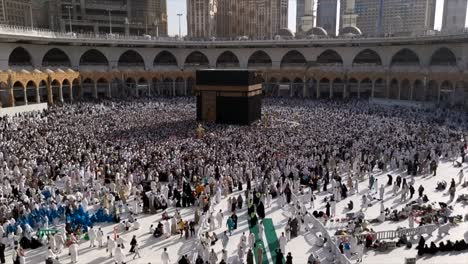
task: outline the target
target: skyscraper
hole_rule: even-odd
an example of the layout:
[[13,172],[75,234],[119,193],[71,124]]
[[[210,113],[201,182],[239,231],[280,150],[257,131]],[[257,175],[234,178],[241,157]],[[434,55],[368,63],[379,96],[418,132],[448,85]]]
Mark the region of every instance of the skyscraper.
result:
[[109,0],[105,1],[99,0],[50,0],[49,5],[50,27],[54,30],[69,31],[70,23],[74,32],[110,33],[129,34],[141,35],[146,34],[155,36],[158,35],[167,35],[167,19],[166,0]]
[[[363,34],[369,35],[373,35],[385,33],[400,34],[409,34],[420,31],[428,30],[434,28],[434,24],[436,4],[436,0],[386,0],[382,1],[378,0],[356,0],[352,1],[344,1],[345,4],[354,4],[354,9],[357,16],[356,21],[356,26],[361,30]],[[343,6],[342,11],[351,9],[353,7]],[[379,21],[381,15],[382,27],[383,28],[379,29]],[[342,17],[344,22],[345,16]]]
[[318,27],[321,27],[325,29],[329,35],[335,36],[338,35],[339,30],[340,26],[340,0],[318,0],[317,9],[317,19],[316,23]]
[[466,27],[468,0],[464,0],[448,1],[446,0],[444,4],[442,24],[442,30],[448,30],[450,31],[463,29]]
[[32,5],[31,0],[0,0],[0,23],[4,23],[12,25],[23,26],[31,26],[31,18],[34,16],[31,14],[32,10]]
[[[215,22],[211,23],[216,27],[210,29],[212,33],[207,36],[216,36],[222,38],[234,38],[246,36],[252,39],[259,39],[272,38],[279,33],[280,29],[288,27],[288,0],[216,0],[212,3],[215,8],[213,8]],[[191,33],[190,26],[197,22],[202,27],[208,27],[204,23],[212,18],[204,20],[195,20],[194,16],[199,12],[202,5],[196,6],[188,5],[189,36],[197,36]],[[188,2],[194,2],[196,1],[207,2],[211,0],[188,0]],[[198,10],[189,10],[192,8],[198,8]]]
[[297,9],[296,28],[296,32],[306,32],[315,27],[316,21],[316,10],[315,3],[316,5],[316,0],[298,0],[297,3]]
[[187,0],[187,24],[188,36],[194,38],[207,38],[215,35],[216,29],[215,17],[217,10],[217,0]]

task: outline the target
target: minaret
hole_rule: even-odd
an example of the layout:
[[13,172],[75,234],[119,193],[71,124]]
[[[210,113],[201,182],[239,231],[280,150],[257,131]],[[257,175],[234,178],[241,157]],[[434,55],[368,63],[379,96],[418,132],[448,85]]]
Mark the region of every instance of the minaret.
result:
[[302,32],[306,32],[312,29],[316,24],[316,5],[315,7],[316,1],[314,0],[305,0],[304,7],[304,15],[301,19],[301,26],[300,28]]

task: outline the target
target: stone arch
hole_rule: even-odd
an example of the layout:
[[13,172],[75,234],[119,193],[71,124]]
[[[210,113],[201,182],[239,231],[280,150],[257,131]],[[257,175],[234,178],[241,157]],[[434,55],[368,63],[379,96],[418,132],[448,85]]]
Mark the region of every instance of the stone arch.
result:
[[128,77],[125,79],[125,83],[123,91],[123,96],[124,98],[128,98],[136,95],[137,91],[137,80],[133,77]]
[[169,67],[173,68],[178,67],[178,65],[177,58],[170,52],[165,50],[160,52],[156,55],[156,56],[153,62],[153,67],[162,67],[164,68]]
[[380,56],[378,53],[371,49],[365,49],[358,53],[353,60],[353,66],[366,65],[382,65],[382,61]]
[[110,87],[111,85],[110,92],[110,97],[115,98],[123,98],[124,96],[124,91],[122,83],[122,80],[118,78],[114,78],[111,80]]
[[326,66],[333,65],[341,65],[343,64],[343,60],[340,54],[334,50],[332,49],[328,49],[323,52],[317,57],[317,64],[322,65],[328,65]]
[[3,82],[0,82],[0,106],[4,108],[13,106],[13,102],[12,102],[10,94],[10,90],[7,83]]
[[103,53],[98,50],[94,49],[90,49],[85,52],[80,58],[79,66],[82,67],[96,67],[94,66],[101,67],[107,67],[109,66],[109,62],[107,58]]
[[193,89],[195,85],[195,79],[193,77],[189,77],[187,80],[187,94],[188,96],[192,96],[193,94]]
[[412,100],[417,101],[425,101],[425,90],[423,81],[419,80],[416,80],[413,85]]
[[39,103],[37,102],[38,96],[38,86],[35,81],[31,80],[26,84],[25,90],[26,88],[26,95],[28,103],[29,104]]
[[291,50],[284,55],[281,61],[280,67],[282,68],[301,67],[299,68],[305,67],[307,63],[306,59],[303,54],[296,50]]
[[439,91],[439,87],[437,81],[433,80],[430,80],[427,85],[427,88],[425,92],[425,97],[426,101],[433,102],[438,102]]
[[389,98],[391,99],[398,100],[399,98],[400,89],[398,80],[396,79],[392,79],[390,83],[389,90]]
[[150,95],[149,86],[150,85],[148,80],[146,78],[142,77],[140,77],[137,82],[137,96],[140,97],[144,96],[148,97]]
[[323,77],[325,78],[320,79],[319,88],[318,98],[329,98],[330,94],[330,89],[331,81],[327,78]]
[[360,92],[360,98],[367,98],[371,97],[372,93],[372,85],[373,81],[369,78],[364,78],[366,79],[361,80],[360,85],[360,89],[359,94]]
[[358,98],[359,96],[359,81],[355,78],[350,78],[348,81],[347,88],[347,92],[346,90],[347,96],[347,97],[354,98]]
[[386,83],[384,79],[380,78],[379,77],[376,81],[375,79],[374,86],[373,97],[376,98],[387,98],[387,94]]
[[185,80],[181,77],[180,76],[175,79],[175,96],[184,96],[185,84]]
[[61,82],[55,79],[51,82],[50,86],[50,90],[52,93],[52,102],[57,103],[58,101],[59,103],[61,98],[60,97],[62,85]]
[[82,86],[80,80],[77,78],[72,81],[71,96],[71,98],[72,100],[77,99],[81,99],[82,91]]
[[32,58],[29,52],[25,48],[21,47],[17,47],[10,53],[8,61],[8,65],[11,67],[20,67],[25,68],[27,67],[32,68],[33,66]]
[[460,80],[455,83],[454,96],[454,104],[458,106],[463,106],[465,103],[465,96],[467,95],[466,92],[468,89],[468,84],[464,80]]
[[313,78],[308,78],[306,81],[306,97],[312,98],[316,98],[317,94],[316,96],[317,84],[317,80]]
[[45,80],[41,80],[38,85],[38,89],[39,99],[41,103],[47,103],[48,101],[48,96],[49,90],[48,92],[47,82]]
[[72,84],[68,79],[64,79],[62,83],[62,97],[64,101],[72,102]]
[[333,81],[332,88],[332,97],[336,99],[340,99],[343,98],[344,90],[345,86],[345,82],[343,79],[339,78],[335,78]]
[[96,81],[97,99],[98,98],[108,98],[109,90],[109,81],[105,78],[101,78]]
[[410,100],[411,98],[411,82],[407,79],[405,79],[401,81],[400,88],[400,100]]
[[270,68],[272,65],[272,59],[265,51],[259,50],[257,51],[256,51],[249,57],[248,62],[248,68]]
[[430,65],[433,66],[457,66],[457,59],[455,55],[449,48],[443,47],[435,51],[432,55],[430,61]]
[[173,79],[170,77],[165,77],[161,85],[161,95],[166,96],[171,96],[173,93],[173,89],[175,84]]
[[216,67],[219,68],[239,68],[240,66],[240,64],[238,58],[233,52],[229,51],[225,51],[219,55],[216,62]]
[[278,95],[278,82],[277,78],[273,77],[271,78],[270,78],[264,86],[265,88],[265,92],[266,96],[274,96]]
[[86,78],[82,83],[82,89],[81,96],[80,96],[82,99],[89,100],[93,98],[93,92],[95,88],[95,84],[94,80],[90,79],[91,78]]
[[418,55],[412,50],[407,48],[403,48],[396,53],[392,56],[391,65],[392,66],[420,66],[420,59]]
[[302,98],[303,96],[303,88],[304,86],[303,81],[301,78],[297,77],[293,80],[292,86],[292,90],[291,95],[294,97],[298,97]]
[[128,50],[126,51],[120,55],[118,62],[118,67],[120,68],[125,67],[129,67],[133,68],[136,67],[140,67],[144,68],[145,66],[144,60],[142,56],[136,51],[132,50]]
[[203,53],[199,51],[192,51],[186,58],[184,64],[184,68],[208,68],[209,66],[209,61],[207,56]]
[[451,81],[447,80],[445,80],[441,83],[440,90],[440,98],[439,102],[443,105],[449,105],[453,104],[454,98],[454,93],[455,89],[454,85]]
[[15,106],[19,106],[27,104],[27,99],[25,96],[25,87],[23,83],[19,81],[15,81],[13,85],[13,92],[14,104]]
[[45,54],[42,60],[42,66],[45,67],[71,67],[71,63],[69,58],[67,54],[62,50],[57,48],[52,48]]

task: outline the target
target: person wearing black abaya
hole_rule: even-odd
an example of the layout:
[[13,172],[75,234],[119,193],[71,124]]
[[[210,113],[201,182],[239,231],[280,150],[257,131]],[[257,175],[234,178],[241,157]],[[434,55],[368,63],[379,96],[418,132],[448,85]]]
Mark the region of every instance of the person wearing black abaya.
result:
[[330,207],[331,207],[329,202],[327,202],[326,207],[326,213],[327,217],[330,217]]
[[281,249],[277,249],[276,259],[275,260],[275,264],[283,264],[283,260],[284,256],[282,252],[281,253]]
[[260,219],[264,219],[265,217],[265,211],[264,207],[263,202],[260,201],[256,209],[258,216]]

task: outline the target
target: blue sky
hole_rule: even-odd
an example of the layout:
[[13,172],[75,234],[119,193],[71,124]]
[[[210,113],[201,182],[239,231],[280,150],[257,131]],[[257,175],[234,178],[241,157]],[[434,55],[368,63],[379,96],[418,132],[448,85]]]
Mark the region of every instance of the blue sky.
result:
[[[178,27],[179,24],[177,14],[182,13],[183,15],[181,19],[181,26],[182,34],[185,36],[187,27],[186,24],[186,0],[167,0],[168,18],[168,25],[169,35],[177,35],[179,30]],[[294,33],[296,26],[296,0],[289,0],[289,19],[288,17],[289,27]],[[439,29],[441,24],[442,14],[441,10],[443,6],[444,0],[437,0],[436,29]]]

